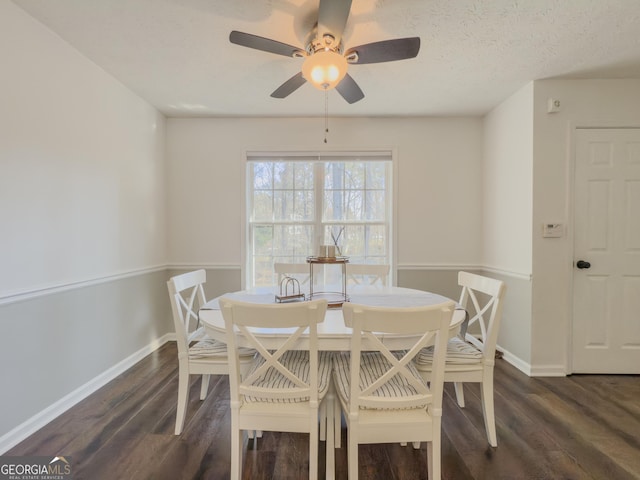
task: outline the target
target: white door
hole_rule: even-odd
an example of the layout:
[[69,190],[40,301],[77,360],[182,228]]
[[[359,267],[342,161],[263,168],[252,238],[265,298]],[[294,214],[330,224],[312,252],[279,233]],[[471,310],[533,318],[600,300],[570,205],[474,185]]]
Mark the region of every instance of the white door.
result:
[[574,213],[573,328],[572,333],[573,373],[640,373],[640,129],[625,129],[578,129],[576,133],[574,201]]

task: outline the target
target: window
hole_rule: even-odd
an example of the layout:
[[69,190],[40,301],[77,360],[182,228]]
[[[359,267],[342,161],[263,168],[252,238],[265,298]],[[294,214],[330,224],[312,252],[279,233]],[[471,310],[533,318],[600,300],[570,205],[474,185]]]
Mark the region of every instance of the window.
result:
[[391,152],[368,152],[364,154],[331,154],[313,155],[261,153],[247,155],[247,246],[246,255],[247,269],[246,282],[248,287],[275,285],[277,281],[273,268],[275,262],[306,263],[306,256],[317,254],[320,245],[337,243],[343,255],[348,255],[351,263],[391,264],[392,214],[391,201],[392,171]]

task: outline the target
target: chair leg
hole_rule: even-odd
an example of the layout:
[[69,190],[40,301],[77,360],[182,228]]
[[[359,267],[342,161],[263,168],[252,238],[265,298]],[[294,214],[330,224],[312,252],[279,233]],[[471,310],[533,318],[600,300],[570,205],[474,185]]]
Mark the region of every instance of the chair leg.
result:
[[208,390],[210,375],[206,374],[203,374],[202,377],[201,383],[200,400],[204,400],[206,397]]
[[180,363],[179,368],[178,396],[177,405],[175,431],[175,435],[181,435],[184,426],[186,414],[186,405],[188,404],[189,388],[189,376],[188,367]]
[[432,442],[427,442],[427,457],[428,477],[426,477],[430,480],[437,480],[434,476],[433,453],[433,446]]
[[[330,428],[333,433],[334,437],[332,444],[336,448],[341,448],[341,407],[332,381],[329,388],[329,389],[324,400],[320,406],[320,416],[321,420],[320,429],[320,440],[325,441]],[[333,413],[329,415],[328,410],[331,409]],[[333,425],[329,426],[329,422],[333,422]],[[322,431],[326,429],[324,436]]]
[[318,460],[319,438],[319,433],[318,412],[316,409],[316,415],[312,415],[310,423],[309,455],[309,480],[318,480]]
[[237,427],[237,422],[232,419],[231,446],[231,467],[230,476],[231,480],[241,480],[242,466],[242,458],[243,436],[241,431]]
[[335,398],[332,396],[327,396],[324,401],[325,405],[326,423],[326,457],[325,476],[327,480],[335,480],[335,439],[334,424],[335,426],[334,418],[337,412],[335,410]]
[[334,397],[334,424],[333,429],[335,438],[334,439],[335,448],[341,448],[341,426],[342,412],[340,402],[336,394]]
[[351,480],[357,480],[358,478],[359,465],[358,462],[358,456],[359,450],[357,441],[358,441],[356,429],[350,421],[347,430],[348,456],[348,478]]
[[332,420],[328,417],[327,412],[327,403],[329,399],[328,395],[325,401],[321,402],[319,409],[319,415],[320,429],[319,431],[320,441],[325,441],[327,432],[327,422]]
[[263,435],[263,432],[259,430],[249,430],[248,429],[247,434],[248,439],[253,440],[252,445],[252,449],[255,450],[258,448],[258,439],[261,439]]
[[454,382],[454,386],[456,397],[457,402],[460,407],[462,408],[466,407],[465,406],[463,387],[463,383],[461,382]]
[[432,440],[429,444],[431,448],[427,451],[431,453],[430,465],[429,472],[429,478],[433,480],[441,480],[441,417],[433,417],[433,433]]
[[483,380],[480,386],[481,390],[481,395],[483,414],[488,442],[493,447],[497,447],[497,438],[495,422],[494,403],[493,380],[493,370],[489,371],[491,372],[485,371]]

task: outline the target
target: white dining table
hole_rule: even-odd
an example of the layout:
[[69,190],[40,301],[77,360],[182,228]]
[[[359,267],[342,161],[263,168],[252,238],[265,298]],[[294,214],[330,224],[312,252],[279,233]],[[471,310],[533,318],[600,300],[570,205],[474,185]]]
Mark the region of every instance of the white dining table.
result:
[[[416,307],[439,304],[451,300],[439,294],[401,287],[381,286],[355,286],[348,293],[350,302],[372,306],[401,307]],[[318,349],[324,351],[349,351],[352,332],[351,328],[345,325],[341,307],[327,309],[324,322],[318,325]],[[199,319],[210,337],[226,342],[226,333],[224,320],[217,297],[205,304],[199,311]],[[259,288],[229,293],[222,296],[249,303],[268,304],[276,303],[274,289]],[[393,350],[401,350],[412,347],[415,340],[415,335],[381,333],[378,337],[384,345]],[[268,328],[254,329],[253,331],[268,348],[278,349],[284,337],[281,330],[275,331]],[[453,314],[450,330],[450,337],[455,336],[466,317],[466,311],[458,306]],[[296,345],[296,349],[307,349],[308,345],[303,337]],[[243,344],[241,336],[237,337],[238,346],[248,346]]]

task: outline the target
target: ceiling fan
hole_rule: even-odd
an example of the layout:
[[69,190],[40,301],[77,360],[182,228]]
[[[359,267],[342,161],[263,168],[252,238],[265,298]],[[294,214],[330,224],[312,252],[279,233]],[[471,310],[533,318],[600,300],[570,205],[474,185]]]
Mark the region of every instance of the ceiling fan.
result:
[[378,41],[343,50],[342,35],[349,16],[352,0],[320,0],[317,24],[308,35],[306,48],[300,48],[267,38],[233,30],[229,37],[230,42],[242,46],[289,57],[305,58],[301,71],[286,81],[270,95],[275,98],[285,98],[308,81],[317,88],[325,91],[335,88],[350,105],[364,98],[364,94],[356,82],[347,72],[348,65],[368,64],[407,59],[416,57],[420,47],[420,37],[415,37]]

